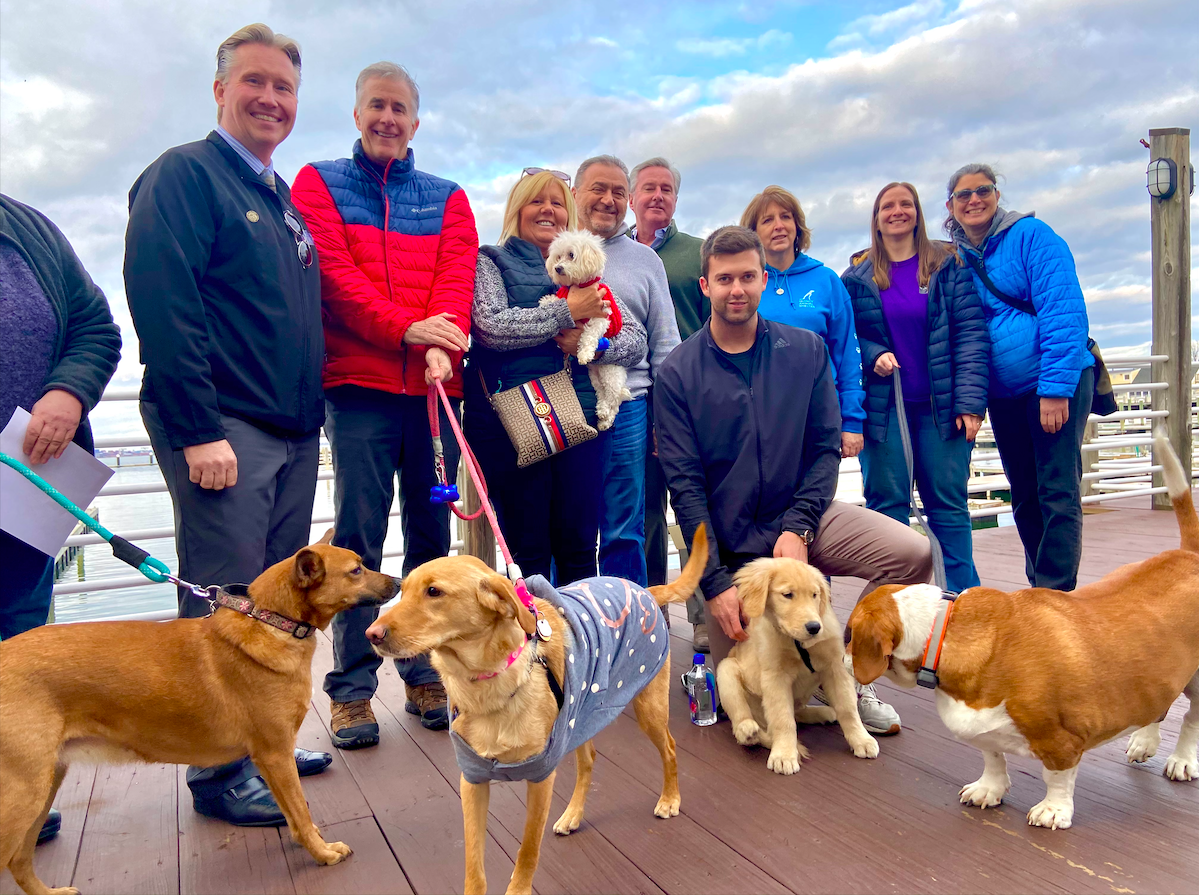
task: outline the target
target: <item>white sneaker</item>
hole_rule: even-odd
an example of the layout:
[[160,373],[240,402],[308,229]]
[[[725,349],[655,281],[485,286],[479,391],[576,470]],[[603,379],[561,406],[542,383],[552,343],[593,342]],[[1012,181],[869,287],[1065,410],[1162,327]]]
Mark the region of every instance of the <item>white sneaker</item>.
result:
[[[863,685],[854,683],[858,698],[858,711],[864,726],[869,733],[878,736],[897,735],[901,729],[900,717],[892,707],[878,699],[874,685]],[[813,695],[815,700],[824,705],[831,705],[822,688],[818,687]]]

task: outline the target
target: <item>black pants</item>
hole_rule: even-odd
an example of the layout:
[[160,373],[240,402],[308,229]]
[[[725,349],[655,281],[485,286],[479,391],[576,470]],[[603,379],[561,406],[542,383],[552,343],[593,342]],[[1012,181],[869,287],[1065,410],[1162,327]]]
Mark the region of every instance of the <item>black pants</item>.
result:
[[525,575],[540,574],[560,585],[598,575],[597,552],[604,460],[611,430],[602,433],[596,438],[520,470],[516,465],[516,453],[503,427],[484,397],[476,400],[469,392],[464,414],[465,435],[482,468],[501,527],[517,564]]
[[1031,585],[1069,591],[1075,589],[1081,553],[1082,513],[1080,489],[1083,470],[1081,446],[1093,393],[1094,369],[1085,369],[1069,405],[1069,419],[1057,433],[1047,434],[1040,424],[1040,399],[1035,391],[1013,398],[991,398],[988,410],[995,439],[1010,486],[1014,519],[1026,554],[1026,575]]
[[[182,451],[171,449],[156,404],[142,403],[142,417],[173,502],[180,578],[204,586],[211,584],[249,583],[271,565],[291,556],[309,543],[319,457],[319,432],[297,439],[277,438],[240,419],[222,415],[221,422],[238,462],[238,484],[220,491],[206,490],[189,481],[189,468]],[[187,779],[194,796],[212,798],[260,773],[247,757],[215,768],[188,768]],[[179,617],[201,617],[209,614],[210,604],[181,587],[179,597]]]
[[[327,390],[325,431],[331,446],[335,478],[335,534],[332,544],[358,552],[368,569],[379,571],[397,474],[400,488],[400,518],[405,550],[403,575],[425,562],[448,554],[450,543],[450,512],[446,505],[430,503],[430,492],[436,480],[426,396],[391,394],[348,384]],[[377,688],[377,672],[383,661],[366,639],[365,632],[379,614],[379,607],[348,608],[333,619],[334,669],[325,676],[324,691],[337,703],[372,698]],[[395,662],[398,672],[407,684],[415,686],[439,680],[426,655]],[[448,480],[455,483],[460,451],[444,408],[439,403],[439,419]],[[460,400],[450,399],[456,414]]]

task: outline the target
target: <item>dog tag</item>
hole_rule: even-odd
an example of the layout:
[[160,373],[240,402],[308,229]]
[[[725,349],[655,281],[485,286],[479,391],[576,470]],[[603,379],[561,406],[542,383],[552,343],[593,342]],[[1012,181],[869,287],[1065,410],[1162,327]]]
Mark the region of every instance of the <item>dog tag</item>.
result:
[[779,288],[777,289],[776,290],[776,294],[781,295],[785,294],[784,293],[784,289],[783,288]]
[[539,639],[543,641],[547,641],[551,638],[552,630],[548,620],[544,617],[539,617],[536,624]]

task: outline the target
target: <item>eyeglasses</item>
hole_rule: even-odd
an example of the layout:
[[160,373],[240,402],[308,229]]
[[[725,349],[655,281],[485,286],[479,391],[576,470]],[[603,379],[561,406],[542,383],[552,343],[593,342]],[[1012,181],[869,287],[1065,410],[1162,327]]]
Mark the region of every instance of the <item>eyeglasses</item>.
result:
[[535,175],[540,173],[547,172],[565,183],[569,186],[571,183],[571,177],[564,172],[557,170],[541,168],[542,167],[525,167],[522,172],[522,177]]
[[303,224],[297,215],[288,208],[283,215],[285,224],[292,233],[297,243],[297,253],[302,266],[306,269],[312,266],[313,260],[312,250],[305,236]]
[[981,199],[988,199],[993,193],[997,192],[997,187],[993,184],[984,184],[973,189],[963,189],[955,191],[951,194],[953,199],[960,203],[968,202],[972,195],[976,195]]

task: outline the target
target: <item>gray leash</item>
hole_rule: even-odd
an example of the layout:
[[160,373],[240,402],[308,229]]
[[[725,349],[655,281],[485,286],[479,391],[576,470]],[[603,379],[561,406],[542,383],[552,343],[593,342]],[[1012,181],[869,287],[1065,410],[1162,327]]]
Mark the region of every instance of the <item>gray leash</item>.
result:
[[899,371],[897,368],[892,373],[897,414],[902,445],[907,468],[909,484],[909,503],[917,519],[922,526],[930,542],[934,570],[935,582],[942,591],[948,593],[944,561],[941,545],[918,505],[915,497],[914,454],[907,420]]

